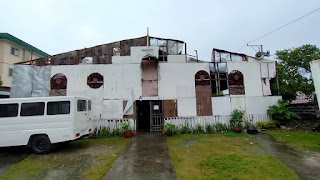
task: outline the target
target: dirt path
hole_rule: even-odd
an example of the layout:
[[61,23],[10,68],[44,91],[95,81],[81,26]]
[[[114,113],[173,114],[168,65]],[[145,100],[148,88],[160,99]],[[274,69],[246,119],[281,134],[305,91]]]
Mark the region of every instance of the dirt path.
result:
[[104,178],[105,179],[113,179],[117,180],[126,179],[167,179],[176,179],[174,168],[170,157],[165,136],[160,133],[141,133],[134,137],[123,154],[119,157],[110,170]]
[[294,171],[299,177],[300,178],[304,180],[316,180],[320,179],[320,156],[319,154],[305,155],[282,143],[278,142],[271,135],[262,133],[255,136],[256,140],[263,146],[265,147],[267,151],[278,159],[284,164]]

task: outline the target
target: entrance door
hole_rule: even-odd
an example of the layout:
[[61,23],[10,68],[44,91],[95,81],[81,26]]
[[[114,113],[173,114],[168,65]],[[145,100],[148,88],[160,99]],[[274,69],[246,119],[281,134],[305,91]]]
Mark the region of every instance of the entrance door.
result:
[[163,104],[162,100],[145,100],[141,101],[136,101],[137,107],[136,105],[137,115],[137,127],[138,131],[162,131],[164,122],[163,108]]
[[150,117],[151,121],[150,126],[150,131],[162,131],[164,122],[163,111],[163,104],[161,100],[153,100],[155,101],[150,101]]

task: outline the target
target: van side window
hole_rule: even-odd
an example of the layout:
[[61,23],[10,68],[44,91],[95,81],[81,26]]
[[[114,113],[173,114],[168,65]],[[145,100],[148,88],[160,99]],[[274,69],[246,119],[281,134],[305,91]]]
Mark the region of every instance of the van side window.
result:
[[12,104],[0,104],[0,117],[16,117],[18,114],[18,104],[16,103]]
[[77,103],[77,111],[86,111],[87,108],[86,107],[87,105],[86,100],[78,100]]
[[90,100],[88,102],[88,110],[91,111],[91,108],[92,104]]
[[44,115],[44,111],[45,103],[43,102],[33,102],[31,103],[22,103],[21,108],[20,116],[31,116]]
[[48,102],[47,105],[47,115],[51,115],[64,114],[70,114],[70,101],[58,101],[54,102]]

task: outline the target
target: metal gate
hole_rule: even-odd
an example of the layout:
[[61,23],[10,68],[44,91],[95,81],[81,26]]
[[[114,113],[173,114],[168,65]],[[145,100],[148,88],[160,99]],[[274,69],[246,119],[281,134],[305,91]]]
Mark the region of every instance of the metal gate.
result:
[[163,102],[160,100],[152,100],[154,101],[150,101],[150,131],[162,131],[164,122],[163,111]]

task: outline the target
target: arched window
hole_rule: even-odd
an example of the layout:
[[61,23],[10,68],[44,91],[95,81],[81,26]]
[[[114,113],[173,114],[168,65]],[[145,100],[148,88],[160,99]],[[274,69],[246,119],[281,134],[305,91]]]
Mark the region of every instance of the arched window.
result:
[[97,73],[94,73],[90,74],[87,78],[87,85],[92,88],[95,89],[99,88],[103,85],[104,79],[103,81],[103,76],[101,74]]
[[199,70],[195,75],[195,90],[196,102],[197,116],[211,116],[212,114],[212,103],[211,99],[212,93],[210,83],[210,77],[209,73],[203,70]]
[[202,70],[200,71],[198,71],[195,76],[195,83],[196,87],[198,85],[202,85],[202,86],[206,85],[210,85],[210,76],[206,71]]
[[65,75],[61,73],[57,73],[59,74],[56,74],[52,77],[50,81],[51,89],[52,90],[57,90],[66,89],[67,87],[67,79]]
[[244,78],[242,73],[241,72],[237,70],[234,70],[230,72],[228,76],[229,86],[230,94],[234,95],[238,95],[245,94],[244,82]]

